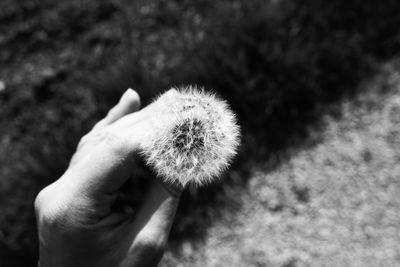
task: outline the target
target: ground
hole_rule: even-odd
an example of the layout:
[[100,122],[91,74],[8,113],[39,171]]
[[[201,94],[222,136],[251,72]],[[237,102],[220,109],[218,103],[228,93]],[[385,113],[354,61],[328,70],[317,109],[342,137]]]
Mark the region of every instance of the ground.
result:
[[[188,188],[182,198],[168,249],[160,266],[395,266],[400,264],[399,187],[399,149],[400,97],[398,53],[400,49],[400,5],[397,0],[384,0],[378,7],[373,0],[340,0],[331,2],[286,0],[274,1],[150,0],[72,1],[64,2],[24,0],[20,1],[2,0],[0,7],[0,266],[36,266],[37,256],[36,227],[32,202],[40,189],[58,178],[65,169],[79,139],[116,102],[123,91],[130,87],[138,90],[145,105],[160,92],[177,85],[198,84],[214,90],[228,101],[237,114],[242,130],[242,145],[238,157],[219,183],[200,189]],[[143,165],[137,175],[143,180],[149,173]]]
[[[314,134],[317,140],[313,144],[291,152],[290,158],[278,167],[271,170],[268,165],[253,167],[251,180],[246,188],[239,191],[235,197],[240,199],[240,205],[232,212],[226,212],[220,220],[210,227],[204,241],[195,245],[189,242],[182,244],[178,256],[168,253],[162,266],[373,266],[398,266],[400,262],[400,201],[398,197],[400,190],[400,169],[398,165],[400,157],[400,76],[398,71],[391,66],[384,66],[381,75],[369,80],[363,94],[352,101],[345,101],[341,106],[343,116],[340,120],[327,116],[324,120],[326,125],[324,131]],[[390,91],[385,94],[378,94],[382,86],[390,86]]]

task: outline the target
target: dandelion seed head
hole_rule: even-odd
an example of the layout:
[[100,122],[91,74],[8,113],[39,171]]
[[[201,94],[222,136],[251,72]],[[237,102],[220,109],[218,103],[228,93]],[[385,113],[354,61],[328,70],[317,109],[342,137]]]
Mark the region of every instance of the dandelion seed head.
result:
[[214,95],[196,87],[189,87],[182,89],[171,90],[161,96],[152,103],[154,115],[152,121],[153,129],[144,142],[142,152],[148,165],[152,166],[159,176],[168,183],[182,185],[193,184],[199,186],[209,183],[219,176],[228,166],[237,151],[240,133],[234,113],[230,109],[227,103]]

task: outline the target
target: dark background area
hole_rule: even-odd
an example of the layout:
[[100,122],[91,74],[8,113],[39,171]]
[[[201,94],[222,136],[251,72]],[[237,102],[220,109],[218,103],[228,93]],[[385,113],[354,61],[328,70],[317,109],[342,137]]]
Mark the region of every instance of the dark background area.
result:
[[[164,1],[160,0],[138,1],[113,0],[109,1],[23,1],[1,0],[0,5],[0,130],[0,266],[36,266],[37,258],[36,227],[33,210],[33,200],[40,189],[58,178],[64,171],[80,137],[115,104],[122,93],[130,86],[138,91],[145,105],[158,94],[173,86],[196,84],[215,91],[228,101],[238,115],[243,134],[241,150],[230,171],[226,173],[223,182],[200,189],[188,188],[183,197],[171,237],[171,250],[185,240],[194,241],[202,239],[210,226],[224,209],[233,209],[240,204],[233,195],[248,183],[250,167],[273,156],[276,167],[285,158],[288,148],[312,145],[315,140],[306,134],[309,127],[324,127],[319,121],[324,114],[341,117],[335,105],[358,94],[359,83],[372,74],[379,63],[398,56],[400,41],[400,2],[394,0],[376,1],[369,0],[305,1],[215,1],[209,0],[187,1]],[[144,176],[147,172],[142,165]]]

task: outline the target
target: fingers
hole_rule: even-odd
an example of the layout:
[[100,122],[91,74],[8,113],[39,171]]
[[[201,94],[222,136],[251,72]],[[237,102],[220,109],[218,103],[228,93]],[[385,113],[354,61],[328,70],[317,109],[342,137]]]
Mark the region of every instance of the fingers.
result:
[[145,244],[162,249],[164,248],[167,242],[171,227],[173,223],[175,215],[179,202],[180,193],[176,195],[169,192],[160,182],[155,180],[151,184],[142,206],[139,211],[132,225],[131,233],[134,238],[131,248],[132,254],[141,246]]
[[[146,106],[139,111],[132,114],[128,114],[114,123],[113,124],[112,128],[117,130],[121,132],[125,132],[129,134],[129,130],[128,129],[137,124],[141,122],[146,121],[151,124],[155,117],[157,121],[163,121],[164,123],[168,120],[174,120],[174,112],[169,111],[164,109],[166,105],[163,100],[162,103],[163,103],[160,108],[160,100],[152,103]],[[162,95],[160,98],[166,98],[173,97],[177,92],[175,89],[171,89]]]
[[[82,146],[81,153],[75,163],[70,165],[70,167],[60,180],[79,195],[85,196],[91,199],[97,199],[103,195],[115,194],[132,175],[132,161],[139,150],[142,142],[146,139],[151,132],[153,128],[151,116],[169,116],[160,114],[154,115],[153,107],[149,106],[137,112],[133,112],[138,109],[140,104],[139,96],[132,90],[128,90],[121,98],[119,102],[115,107],[111,109],[107,116],[97,124],[92,132],[86,136],[85,142],[86,146]],[[158,192],[166,193],[169,197],[168,191],[161,187],[162,191]]]
[[126,115],[133,112],[137,111],[140,107],[140,98],[136,91],[132,89],[128,89],[122,96],[118,104],[111,109],[108,113],[105,118],[104,118],[95,125],[93,129],[96,129],[101,128],[112,123]]
[[96,194],[100,191],[104,191],[108,192],[117,189],[127,178],[131,170],[127,167],[129,164],[129,158],[136,148],[135,137],[141,131],[136,131],[129,136],[131,141],[128,146],[123,140],[120,133],[125,129],[117,129],[113,131],[107,127],[128,114],[135,115],[140,106],[140,97],[134,90],[128,89],[121,97],[118,103],[108,112],[107,116],[100,121],[94,126],[93,130],[82,139],[74,156],[71,161],[70,167],[67,171],[61,178],[61,180],[70,179],[69,183],[75,183],[77,189],[81,188],[84,192]]

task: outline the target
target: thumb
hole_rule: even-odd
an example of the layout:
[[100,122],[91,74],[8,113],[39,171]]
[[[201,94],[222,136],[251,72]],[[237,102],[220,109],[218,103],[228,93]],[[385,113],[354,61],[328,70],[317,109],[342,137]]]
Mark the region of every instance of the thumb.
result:
[[152,248],[156,251],[163,252],[167,242],[171,228],[179,202],[180,192],[176,194],[171,194],[169,190],[165,188],[161,182],[154,180],[150,186],[149,190],[143,204],[131,225],[131,231],[133,238],[130,250],[130,254],[133,258],[137,258],[136,253],[140,253],[144,245],[147,249]]

